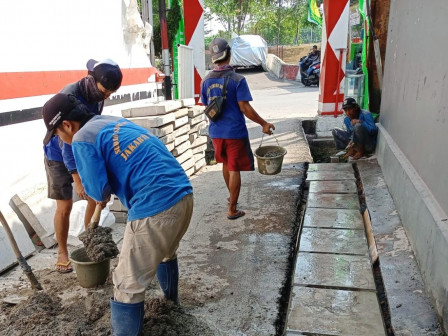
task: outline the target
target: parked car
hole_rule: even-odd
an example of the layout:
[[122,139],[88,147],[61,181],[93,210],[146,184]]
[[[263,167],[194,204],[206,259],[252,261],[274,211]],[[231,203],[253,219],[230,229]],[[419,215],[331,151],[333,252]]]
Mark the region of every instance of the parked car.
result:
[[266,60],[268,52],[268,48],[267,43],[261,36],[257,35],[242,35],[235,37],[231,40],[230,45],[232,49],[232,54],[230,63],[233,67],[240,68],[262,67],[266,72]]

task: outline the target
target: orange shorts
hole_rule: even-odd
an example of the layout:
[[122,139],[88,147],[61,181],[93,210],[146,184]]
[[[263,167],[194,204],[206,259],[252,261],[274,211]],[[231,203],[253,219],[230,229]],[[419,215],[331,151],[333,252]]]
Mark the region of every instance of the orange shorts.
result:
[[243,139],[213,139],[213,144],[215,151],[215,158],[218,163],[225,163],[227,166],[229,171],[254,171],[254,157],[250,146],[250,142],[248,138]]

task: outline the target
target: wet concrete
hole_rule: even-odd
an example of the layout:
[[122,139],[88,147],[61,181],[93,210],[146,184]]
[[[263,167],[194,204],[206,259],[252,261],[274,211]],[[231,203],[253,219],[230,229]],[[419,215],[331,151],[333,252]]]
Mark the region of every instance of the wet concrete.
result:
[[338,172],[348,172],[352,174],[353,174],[353,168],[352,164],[346,163],[328,163],[324,165],[320,164],[310,164],[308,168],[308,173],[313,172],[321,172],[325,171]]
[[328,253],[340,253],[358,255],[368,255],[367,243],[364,232],[361,230],[330,229],[312,228],[304,228],[300,240],[300,251]]
[[296,285],[315,285],[342,288],[350,288],[365,289],[375,291],[375,285],[369,260],[363,256],[347,255],[339,254],[341,255],[318,253],[312,253],[300,252],[297,259],[294,283]]
[[333,335],[356,336],[365,335],[374,336],[385,335],[378,304],[376,294],[372,292],[349,291],[295,286],[292,296],[299,299],[293,301],[291,308],[290,319],[291,323],[287,326],[289,331],[296,331],[314,335]]
[[333,194],[331,193],[342,194],[346,193],[349,194],[353,194],[357,193],[357,187],[355,181],[348,180],[346,181],[310,181],[309,192],[312,193],[326,193]]
[[304,227],[313,227],[332,228],[351,229],[355,229],[364,230],[364,226],[362,218],[359,210],[341,209],[310,208],[307,208],[304,218],[304,222],[303,223]]
[[308,172],[307,175],[307,181],[327,181],[348,180],[355,180],[354,176],[353,171],[346,170],[348,171],[316,171]]
[[357,195],[349,194],[322,194],[310,193],[308,198],[308,202],[307,207],[312,208],[323,208],[346,209],[359,209],[359,200]]
[[[308,177],[312,174],[319,181],[311,181],[309,191],[306,211],[299,243],[299,251],[294,272],[294,283],[288,318],[286,335],[386,335],[376,291],[376,285],[372,271],[363,222],[360,213],[360,208],[353,168],[341,164],[341,169],[335,164],[312,165],[313,172],[308,172]],[[336,176],[340,179],[332,182]]]

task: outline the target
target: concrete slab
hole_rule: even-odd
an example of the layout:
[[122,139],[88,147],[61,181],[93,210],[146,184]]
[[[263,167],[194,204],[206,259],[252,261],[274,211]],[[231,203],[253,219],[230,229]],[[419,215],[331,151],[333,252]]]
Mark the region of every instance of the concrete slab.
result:
[[314,285],[334,287],[350,289],[362,289],[375,291],[375,284],[370,263],[369,256],[341,255],[299,252],[297,259],[294,278],[294,285]]
[[206,136],[199,136],[192,144],[191,142],[191,147],[193,148],[203,145],[207,143],[208,139]]
[[353,172],[349,171],[313,171],[307,173],[307,181],[313,181],[317,180],[324,181],[348,180],[356,180],[356,179]]
[[188,140],[181,144],[180,144],[173,149],[175,150],[172,150],[172,154],[176,157],[181,155],[183,153],[189,149],[190,149],[190,143]]
[[325,208],[348,209],[360,209],[359,198],[358,200],[358,195],[354,194],[327,194],[309,193],[307,207],[312,208]]
[[197,106],[193,106],[189,107],[189,111],[188,114],[190,118],[193,118],[200,114],[204,113],[204,109],[206,109],[202,106],[196,105]]
[[367,243],[364,232],[360,230],[330,229],[312,228],[303,228],[300,241],[299,252],[309,252],[332,253],[358,255],[368,255]]
[[151,133],[160,138],[170,134],[173,132],[174,128],[173,124],[169,124],[161,127],[154,128],[150,127],[146,128],[145,126],[139,125],[149,130]]
[[191,118],[189,118],[189,122],[191,126],[193,126],[205,120],[206,118],[205,114],[202,113],[195,117]]
[[174,128],[176,129],[188,123],[189,123],[189,119],[188,116],[182,116],[184,117],[177,118],[175,119],[174,124]]
[[182,134],[184,135],[180,135],[180,136],[175,138],[174,141],[175,146],[179,146],[178,145],[187,141],[189,141],[190,137],[189,134]]
[[194,106],[196,103],[194,98],[183,98],[185,99],[180,99],[181,102],[183,107],[187,107]]
[[378,336],[384,336],[385,332],[377,298],[376,293],[370,292],[338,290],[293,286],[293,296],[287,324],[288,332],[301,332],[307,334],[357,336],[361,335]]
[[340,209],[311,208],[310,208],[307,208],[304,218],[303,227],[310,227],[335,228],[364,230],[364,225],[362,217],[358,210]]
[[182,108],[178,110],[174,111],[175,117],[177,119],[188,115],[189,111],[189,108],[185,107],[186,108]]
[[344,163],[320,163],[318,164],[309,164],[308,168],[308,172],[323,171],[350,171],[350,172],[354,173],[353,167],[352,164]]
[[10,201],[10,205],[16,213],[18,217],[26,227],[30,227],[34,230],[41,240],[43,244],[47,249],[53,246],[58,242],[53,238],[54,234],[54,228],[50,226],[46,225],[42,225],[39,220],[28,205],[18,195],[14,195]]
[[179,163],[180,164],[184,163],[184,162],[193,157],[193,154],[191,149],[189,149],[180,155],[176,157],[176,159]]
[[173,134],[175,138],[180,137],[180,136],[185,134],[189,134],[190,128],[190,127],[189,123],[178,128],[173,131]]
[[155,116],[143,117],[139,117],[129,118],[129,120],[142,127],[147,129],[150,128],[155,128],[166,125],[170,123],[175,121],[175,117],[174,113],[169,113],[163,115]]
[[191,129],[189,131],[190,135],[191,133],[200,132],[202,129],[207,128],[207,121],[203,121],[193,126],[191,126]]
[[142,102],[140,106],[133,105],[131,108],[123,109],[122,112],[123,117],[128,118],[163,115],[178,109],[182,107],[182,103],[180,101],[168,100],[170,101],[165,101],[154,104],[149,104],[146,102]]
[[312,193],[329,193],[344,194],[349,193],[353,194],[357,193],[357,187],[355,181],[349,180],[342,181],[310,181],[309,192]]

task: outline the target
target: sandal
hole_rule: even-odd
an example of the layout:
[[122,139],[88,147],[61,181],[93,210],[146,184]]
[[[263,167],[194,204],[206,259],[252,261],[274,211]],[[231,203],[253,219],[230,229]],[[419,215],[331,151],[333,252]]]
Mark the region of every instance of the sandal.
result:
[[[56,265],[56,271],[58,271],[60,273],[69,273],[73,271],[73,269],[71,265],[71,261],[70,260],[65,263],[61,262],[57,262]],[[66,268],[64,269],[60,269],[59,266],[62,266]]]
[[229,220],[233,220],[244,216],[245,214],[245,212],[243,211],[239,211],[239,210],[233,215],[228,215],[227,217]]

